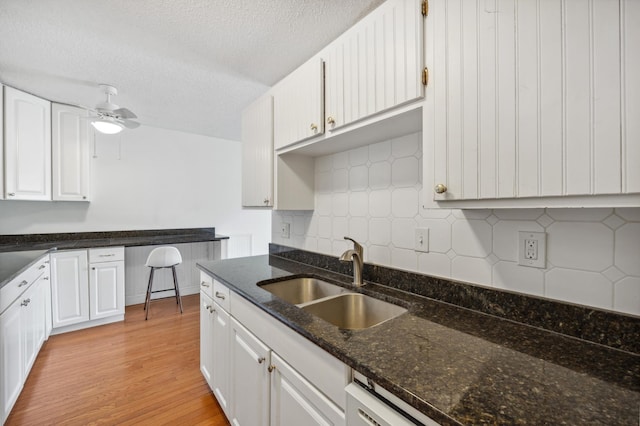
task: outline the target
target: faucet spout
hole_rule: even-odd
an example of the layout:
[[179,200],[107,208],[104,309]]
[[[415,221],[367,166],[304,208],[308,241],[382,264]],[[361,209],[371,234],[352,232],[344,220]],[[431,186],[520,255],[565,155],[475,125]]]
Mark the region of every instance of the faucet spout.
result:
[[353,273],[354,279],[353,283],[356,287],[360,287],[364,284],[362,275],[363,265],[363,247],[358,243],[354,240],[348,237],[343,237],[347,240],[351,240],[354,244],[354,248],[346,251],[340,256],[339,261],[353,261]]

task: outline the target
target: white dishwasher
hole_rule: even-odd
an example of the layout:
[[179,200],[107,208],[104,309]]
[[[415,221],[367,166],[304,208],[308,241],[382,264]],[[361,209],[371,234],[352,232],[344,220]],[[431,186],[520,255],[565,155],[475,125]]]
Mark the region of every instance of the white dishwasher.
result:
[[353,382],[346,386],[347,399],[346,412],[346,426],[413,426],[417,425],[438,426],[438,423],[419,412],[389,392],[374,383],[362,374],[353,371]]

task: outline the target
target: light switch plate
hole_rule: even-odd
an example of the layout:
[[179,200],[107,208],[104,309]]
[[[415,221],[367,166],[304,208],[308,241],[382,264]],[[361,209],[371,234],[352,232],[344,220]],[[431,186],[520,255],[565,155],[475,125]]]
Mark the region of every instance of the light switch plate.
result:
[[282,223],[281,228],[281,237],[287,239],[291,238],[290,237],[290,224],[288,223]]
[[539,268],[546,268],[546,232],[539,232],[519,231],[518,256],[518,264],[523,266]]
[[415,233],[415,237],[414,250],[418,252],[429,252],[429,228],[416,228]]

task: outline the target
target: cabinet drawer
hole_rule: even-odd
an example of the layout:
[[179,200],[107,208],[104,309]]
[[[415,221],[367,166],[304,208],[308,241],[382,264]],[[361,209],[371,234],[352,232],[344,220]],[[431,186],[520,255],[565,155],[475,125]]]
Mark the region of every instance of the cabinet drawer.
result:
[[124,261],[124,247],[107,247],[109,248],[89,249],[89,263],[120,261]]
[[34,283],[39,277],[45,273],[49,277],[49,256],[47,255],[41,258],[29,268],[21,273],[16,278],[0,289],[0,313],[4,311],[8,306]]
[[220,305],[224,309],[229,313],[230,307],[230,302],[229,304],[230,296],[230,290],[225,286],[221,283],[215,280],[214,279],[213,293],[213,297],[214,301]]
[[204,292],[206,294],[211,298],[213,299],[213,292],[214,286],[212,277],[207,274],[201,271],[200,276],[200,290]]

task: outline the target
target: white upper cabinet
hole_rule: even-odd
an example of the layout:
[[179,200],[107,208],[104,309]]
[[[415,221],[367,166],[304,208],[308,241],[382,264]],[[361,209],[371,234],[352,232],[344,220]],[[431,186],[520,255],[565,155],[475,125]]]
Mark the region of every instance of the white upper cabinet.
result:
[[503,206],[542,206],[628,204],[630,199],[619,195],[640,193],[640,85],[637,76],[640,71],[640,33],[636,24],[640,18],[640,2],[632,0],[550,0],[541,3],[535,0],[486,0],[432,0],[428,21],[427,60],[431,75],[427,95],[425,119],[425,176],[433,177],[433,183],[425,179],[426,200],[486,200],[461,207],[500,206],[487,200],[512,199],[512,203]]
[[4,184],[4,86],[0,84],[0,200],[4,199],[5,195]]
[[90,132],[87,117],[87,111],[76,107],[53,103],[52,108],[52,179],[53,201],[88,201],[90,188],[90,143],[89,138]]
[[321,58],[314,57],[294,71],[278,83],[273,89],[274,115],[274,148],[278,149],[286,146],[324,133],[324,83],[323,62]]
[[260,206],[264,207],[273,206],[273,96],[265,95],[249,105],[243,112],[242,117],[242,205],[246,207],[253,207]]
[[424,68],[423,53],[423,43],[424,19],[421,0],[388,0],[329,45],[322,53],[325,58],[325,75],[326,79],[325,96],[327,132],[339,128],[344,125],[423,97],[424,93],[422,74]]
[[9,87],[5,87],[4,93],[5,177],[5,198],[17,200],[51,200],[51,102]]

